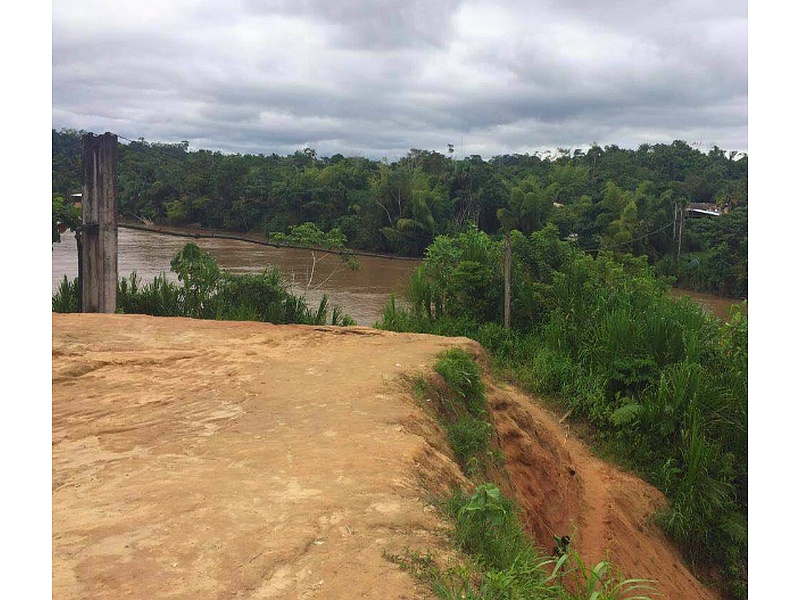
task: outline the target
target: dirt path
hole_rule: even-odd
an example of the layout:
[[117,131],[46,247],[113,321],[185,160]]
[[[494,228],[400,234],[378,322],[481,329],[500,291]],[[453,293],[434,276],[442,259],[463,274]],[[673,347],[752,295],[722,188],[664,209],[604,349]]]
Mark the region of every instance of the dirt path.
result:
[[[417,406],[399,378],[431,370],[435,354],[454,345],[481,352],[470,340],[352,329],[206,321],[126,315],[53,315],[53,598],[425,598],[431,595],[384,556],[405,549],[444,550],[443,524],[426,500],[423,485],[441,491],[462,480],[439,429]],[[662,591],[665,598],[710,598],[680,565],[646,517],[661,497],[639,481],[615,472],[587,454],[552,419],[516,391],[491,389],[490,398],[515,484],[532,517],[531,531],[543,536],[574,531],[579,548],[595,561],[609,548],[614,560],[637,576],[675,582]]]

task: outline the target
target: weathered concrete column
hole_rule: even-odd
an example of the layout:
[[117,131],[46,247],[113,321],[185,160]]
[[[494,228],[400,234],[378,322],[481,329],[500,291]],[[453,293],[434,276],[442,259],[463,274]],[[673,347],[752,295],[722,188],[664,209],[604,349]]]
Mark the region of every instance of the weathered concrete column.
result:
[[111,133],[96,136],[90,133],[83,136],[83,182],[82,199],[81,258],[79,265],[81,312],[97,312],[112,313],[116,311],[118,267],[117,254],[117,197],[118,157],[117,136]]

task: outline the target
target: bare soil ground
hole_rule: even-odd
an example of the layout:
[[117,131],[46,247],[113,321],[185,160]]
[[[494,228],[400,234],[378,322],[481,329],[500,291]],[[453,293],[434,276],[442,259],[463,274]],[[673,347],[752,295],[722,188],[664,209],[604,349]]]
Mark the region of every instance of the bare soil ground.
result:
[[[448,553],[446,528],[426,496],[465,483],[437,424],[419,407],[402,378],[430,371],[438,352],[459,345],[481,356],[480,346],[466,339],[392,333],[363,328],[304,327],[121,315],[53,315],[53,452],[52,456],[53,598],[428,598],[431,594],[385,556],[408,548]],[[531,531],[546,546],[554,534],[569,534],[591,562],[609,556],[624,574],[657,579],[664,598],[715,598],[692,577],[648,517],[665,501],[657,491],[595,459],[554,418],[517,391],[489,386],[490,401],[507,461],[507,489],[525,507]]]
[[651,579],[664,598],[685,599],[719,599],[718,594],[700,584],[683,564],[680,554],[668,541],[652,519],[657,511],[668,504],[662,493],[642,480],[600,460],[552,414],[514,389],[499,390],[492,387],[489,396],[497,429],[506,458],[510,482],[505,490],[525,511],[528,529],[543,548],[552,549],[555,536],[568,535],[585,563],[590,567],[607,558],[627,578]]

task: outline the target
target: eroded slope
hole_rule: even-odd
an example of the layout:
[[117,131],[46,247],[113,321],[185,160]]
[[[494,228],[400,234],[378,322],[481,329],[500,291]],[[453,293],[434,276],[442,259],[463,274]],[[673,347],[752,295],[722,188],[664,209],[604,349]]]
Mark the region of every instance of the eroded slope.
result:
[[[285,326],[126,315],[53,315],[53,596],[59,598],[429,598],[432,594],[384,556],[410,549],[447,553],[446,526],[426,499],[426,492],[442,493],[454,485],[466,485],[436,421],[418,406],[402,377],[430,372],[437,352],[460,345],[486,362],[480,346],[466,339],[392,333],[363,328]],[[554,535],[570,534],[588,563],[610,557],[626,575],[655,579],[664,598],[714,598],[688,572],[649,517],[665,500],[655,489],[595,459],[554,417],[514,390],[488,385],[488,397],[506,460],[506,489],[527,512],[529,529],[545,548]]]

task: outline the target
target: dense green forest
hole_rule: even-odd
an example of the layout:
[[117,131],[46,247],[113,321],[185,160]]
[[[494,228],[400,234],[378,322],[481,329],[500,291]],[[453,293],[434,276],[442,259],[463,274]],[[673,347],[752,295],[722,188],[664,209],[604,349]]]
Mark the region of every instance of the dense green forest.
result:
[[[340,230],[350,248],[421,257],[437,235],[456,235],[473,225],[492,236],[502,233],[499,211],[513,217],[514,228],[527,235],[552,222],[561,239],[570,239],[585,251],[611,250],[646,257],[658,274],[672,277],[682,287],[743,298],[747,296],[747,156],[716,148],[704,153],[679,140],[669,144],[642,145],[636,150],[594,145],[587,151],[562,149],[552,155],[502,155],[486,160],[477,155],[459,158],[434,151],[413,149],[393,163],[339,155],[320,157],[310,147],[289,156],[224,154],[205,150],[189,151],[188,142],[165,144],[140,140],[120,144],[119,200],[120,216],[179,226],[186,225],[267,234],[291,232],[291,227],[311,222],[326,231]],[[74,130],[52,131],[52,184],[54,197],[64,198],[80,190],[81,134]],[[692,202],[714,203],[731,209],[721,217],[686,217],[683,235],[675,235],[676,209]]]

